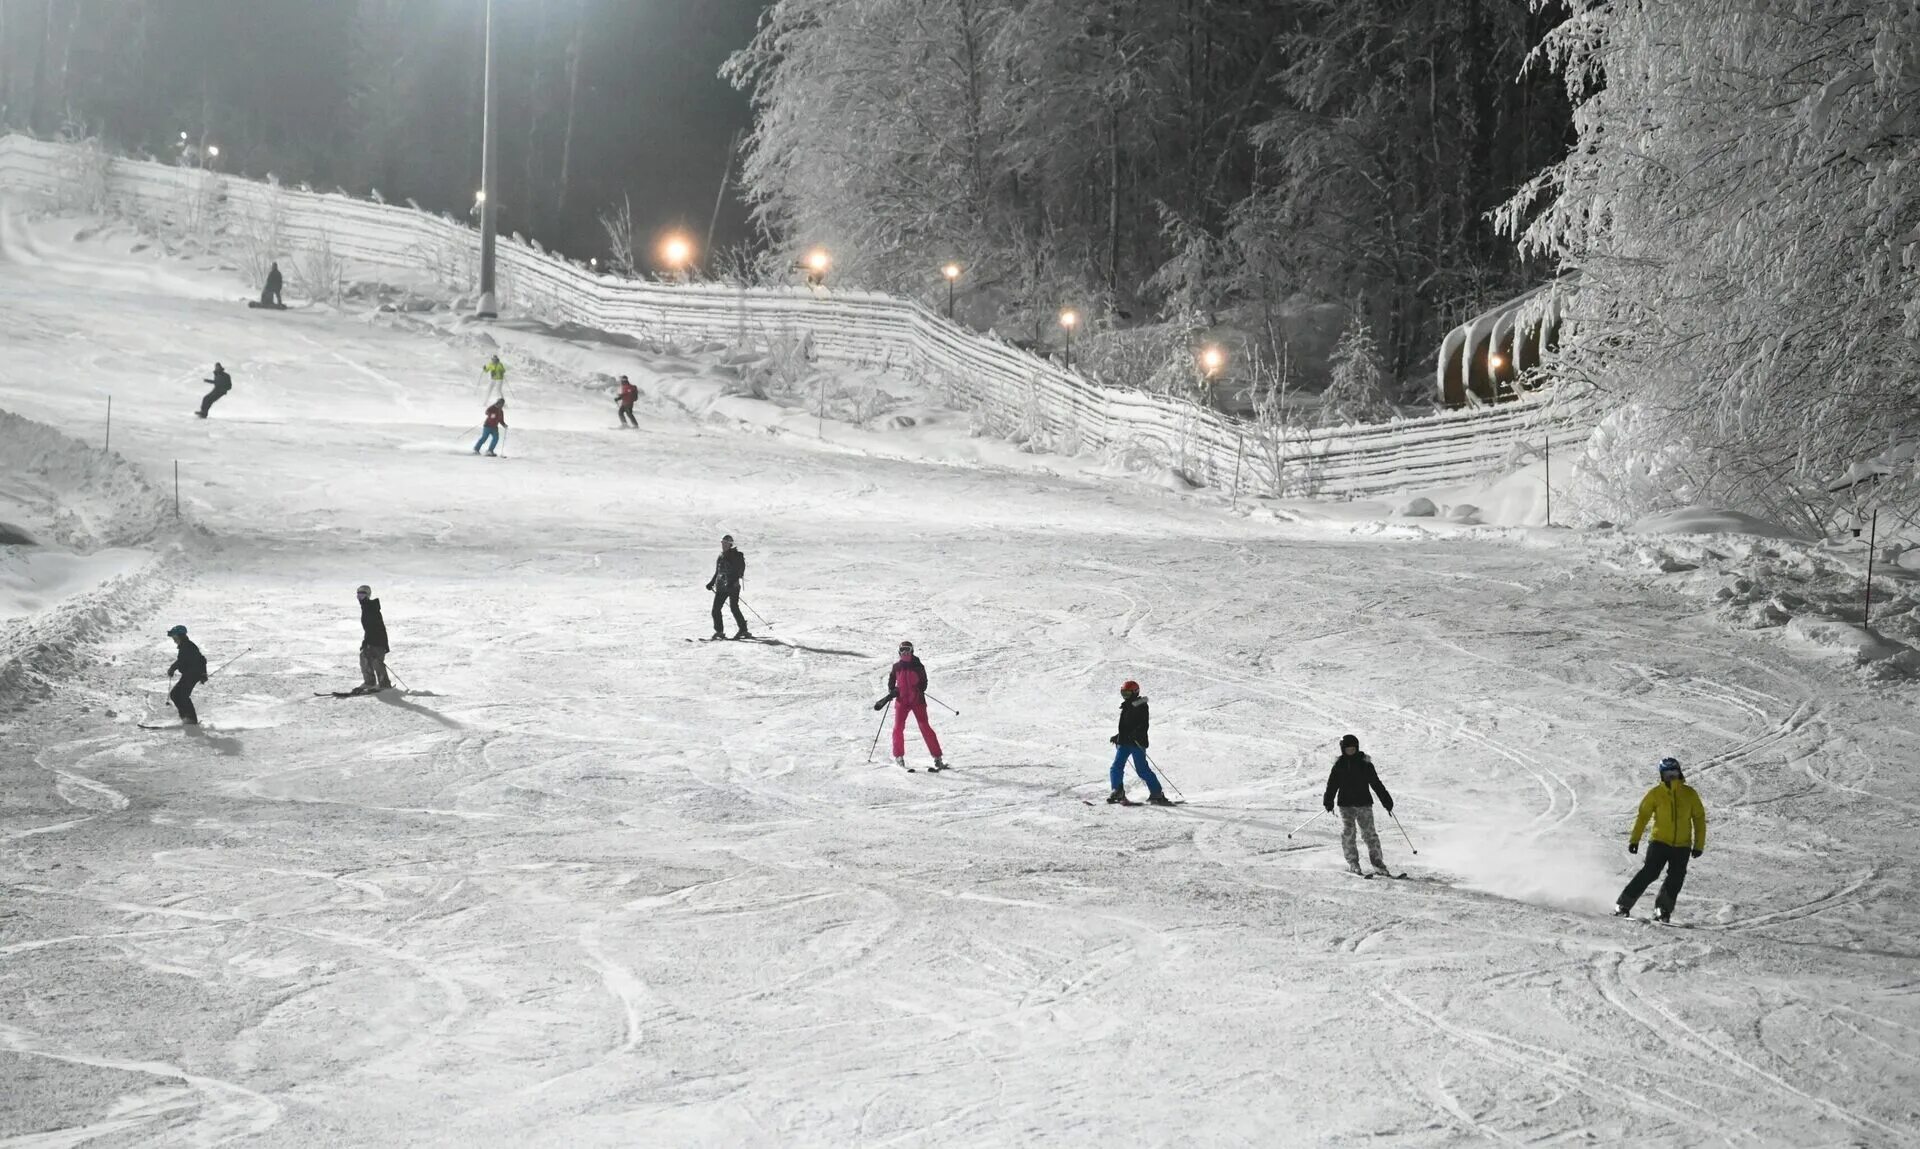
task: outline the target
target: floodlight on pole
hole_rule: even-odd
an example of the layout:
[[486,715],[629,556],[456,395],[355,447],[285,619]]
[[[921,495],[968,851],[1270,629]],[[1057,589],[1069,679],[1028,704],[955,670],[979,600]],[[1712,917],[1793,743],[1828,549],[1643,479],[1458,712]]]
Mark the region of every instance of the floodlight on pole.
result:
[[1069,308],[1062,311],[1059,316],[1059,323],[1066,333],[1065,356],[1065,368],[1070,371],[1072,367],[1072,351],[1073,333],[1079,322],[1079,314],[1073,309]]
[[1205,376],[1210,379],[1218,375],[1225,365],[1226,357],[1224,351],[1217,346],[1210,345],[1202,350],[1199,357],[1201,367]]
[[824,248],[814,248],[805,257],[806,278],[809,285],[817,285],[821,283],[831,265],[831,257]]
[[693,243],[682,234],[671,234],[664,238],[660,245],[659,252],[662,263],[671,271],[677,274],[684,275],[690,267],[693,257]]
[[476,314],[482,318],[497,318],[496,269],[497,210],[492,193],[496,185],[497,153],[497,107],[496,46],[494,33],[493,0],[486,0],[483,96],[483,125],[481,189],[478,199],[480,207],[480,281]]
[[947,317],[950,321],[954,317],[955,301],[955,284],[961,273],[961,268],[957,263],[949,262],[942,269],[942,273],[948,284],[947,301]]

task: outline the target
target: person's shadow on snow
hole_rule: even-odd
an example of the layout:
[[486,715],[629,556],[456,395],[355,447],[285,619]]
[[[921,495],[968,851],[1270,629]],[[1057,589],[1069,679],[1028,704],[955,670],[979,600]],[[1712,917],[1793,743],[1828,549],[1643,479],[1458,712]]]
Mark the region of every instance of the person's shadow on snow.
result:
[[187,727],[190,737],[206,745],[222,756],[239,756],[243,751],[243,745],[238,738],[213,733],[200,726]]
[[453,730],[465,730],[462,724],[428,707],[407,701],[399,693],[389,690],[384,690],[375,695],[381,702],[392,707],[421,715]]

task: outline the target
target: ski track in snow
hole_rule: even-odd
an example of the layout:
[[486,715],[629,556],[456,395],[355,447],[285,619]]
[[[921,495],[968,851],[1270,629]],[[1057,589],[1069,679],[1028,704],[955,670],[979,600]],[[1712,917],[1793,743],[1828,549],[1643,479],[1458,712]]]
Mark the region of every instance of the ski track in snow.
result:
[[[510,467],[466,458],[480,350],[470,342],[317,311],[259,316],[200,289],[151,296],[200,272],[128,273],[14,223],[6,244],[32,253],[0,278],[0,329],[43,336],[12,349],[0,406],[84,437],[111,391],[115,448],[160,477],[181,460],[183,505],[211,536],[150,633],[125,633],[8,729],[0,762],[0,1080],[0,1144],[599,1144],[1398,1143],[1904,1144],[1920,1137],[1920,916],[1914,911],[1912,688],[1879,691],[1696,619],[1695,610],[1564,548],[1354,537],[1248,522],[1149,488],[883,459],[718,429],[677,401],[643,412],[644,438],[610,433],[600,396],[551,371],[516,369]],[[1603,916],[1634,865],[1620,842],[1662,752],[1690,761],[1712,820],[1673,929]],[[1352,730],[1375,756],[1419,857],[1383,815],[1382,845],[1412,881],[1350,880],[1332,817],[1311,824],[1337,737]],[[928,664],[951,772],[907,775],[892,766],[879,697],[892,644],[910,635]],[[1153,757],[1191,802],[1169,810],[1101,805],[1118,681],[1135,677],[1154,704]],[[166,622],[186,620],[214,662],[256,648],[195,695],[211,732],[134,730],[129,714],[163,714]],[[789,644],[705,643],[714,539],[742,539],[756,630]],[[404,695],[312,697],[355,680],[356,583],[383,597]],[[643,391],[712,372],[701,360],[619,352]],[[235,365],[236,387],[205,424],[189,417],[213,358]],[[538,336],[496,328],[509,362]]]

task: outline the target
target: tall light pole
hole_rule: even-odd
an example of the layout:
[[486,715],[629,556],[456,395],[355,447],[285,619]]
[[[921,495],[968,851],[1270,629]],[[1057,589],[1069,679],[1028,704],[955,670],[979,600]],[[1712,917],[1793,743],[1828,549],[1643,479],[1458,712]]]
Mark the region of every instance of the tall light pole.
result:
[[480,197],[480,218],[481,240],[479,297],[476,314],[482,318],[497,318],[496,275],[496,225],[497,111],[496,52],[493,15],[493,0],[487,0],[485,18],[485,47],[483,113],[483,154]]
[[961,267],[956,263],[949,262],[943,267],[942,272],[948,284],[946,317],[951,321],[954,315],[955,291],[955,284],[961,273]]
[[1059,323],[1066,333],[1065,352],[1065,370],[1072,371],[1072,344],[1074,331],[1079,321],[1079,314],[1074,309],[1067,309],[1060,312]]

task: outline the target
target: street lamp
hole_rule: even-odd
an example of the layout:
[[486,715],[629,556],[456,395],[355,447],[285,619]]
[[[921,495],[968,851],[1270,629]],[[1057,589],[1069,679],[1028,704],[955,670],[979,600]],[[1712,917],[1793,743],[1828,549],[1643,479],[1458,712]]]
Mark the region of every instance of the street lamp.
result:
[[809,286],[817,286],[822,283],[831,263],[830,255],[824,248],[815,248],[805,256],[806,279]]
[[1065,370],[1072,371],[1072,349],[1073,333],[1079,322],[1078,312],[1070,308],[1062,311],[1059,316],[1059,323],[1066,333],[1065,360]]
[[961,268],[957,263],[949,262],[941,270],[948,284],[947,318],[952,321],[954,314],[954,299],[955,283],[961,274]]
[[1209,380],[1217,376],[1225,365],[1225,355],[1221,348],[1210,345],[1203,349],[1199,358],[1204,376]]
[[497,117],[496,49],[494,33],[493,0],[487,0],[485,14],[485,37],[483,113],[483,148],[481,190],[479,195],[481,243],[479,297],[475,314],[481,318],[497,318],[496,280],[496,209],[492,192],[496,183],[497,155]]
[[693,246],[690,240],[679,234],[671,234],[662,241],[659,249],[662,262],[671,270],[683,277],[687,274],[693,255]]

